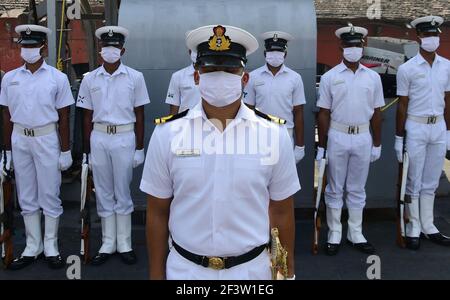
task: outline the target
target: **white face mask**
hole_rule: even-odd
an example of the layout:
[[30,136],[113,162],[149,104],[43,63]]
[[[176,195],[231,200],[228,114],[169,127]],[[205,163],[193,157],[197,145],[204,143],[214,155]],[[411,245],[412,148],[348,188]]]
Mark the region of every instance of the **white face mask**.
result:
[[241,98],[242,94],[242,76],[229,73],[222,71],[217,71],[208,73],[200,74],[200,78],[199,87],[200,93],[203,99],[213,106],[218,107],[223,107],[229,105],[234,102]]
[[350,47],[348,48],[344,48],[343,57],[349,62],[353,62],[351,63],[357,62],[362,59],[363,53],[363,48],[359,47]]
[[429,52],[434,52],[439,48],[440,44],[440,37],[436,36],[432,36],[432,37],[421,38],[421,48],[426,51]]
[[26,63],[32,64],[36,63],[42,57],[40,53],[41,50],[43,46],[42,47],[36,48],[21,48],[21,56]]
[[195,51],[191,51],[191,56],[190,54],[191,61],[195,64],[197,60],[197,52]]
[[111,46],[107,46],[109,47],[103,47],[101,52],[100,53],[104,61],[111,64],[116,63],[121,57],[121,49]]
[[273,67],[277,67],[281,66],[284,62],[285,58],[285,54],[284,52],[276,51],[269,51],[271,52],[266,52],[266,61],[269,65]]

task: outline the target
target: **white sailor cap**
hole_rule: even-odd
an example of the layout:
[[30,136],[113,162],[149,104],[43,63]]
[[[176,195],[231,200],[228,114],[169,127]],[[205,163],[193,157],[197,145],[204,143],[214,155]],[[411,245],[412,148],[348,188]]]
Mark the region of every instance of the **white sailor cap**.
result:
[[237,67],[244,67],[247,61],[247,56],[256,51],[259,45],[257,39],[247,31],[233,26],[223,25],[208,25],[192,30],[186,38],[186,44],[188,48],[198,53],[197,63],[201,66],[217,66],[234,68]]
[[368,30],[365,28],[351,25],[351,26],[344,27],[339,29],[335,32],[335,35],[340,39],[347,43],[352,44],[357,44],[364,43],[364,39],[368,34]]
[[417,30],[419,32],[424,32],[441,33],[440,26],[444,23],[444,19],[442,17],[436,16],[428,16],[424,17],[418,18],[411,22],[411,26]]
[[26,45],[40,44],[46,41],[47,37],[51,32],[51,30],[46,27],[38,25],[30,24],[23,24],[25,25],[20,25],[16,27],[15,28],[15,32],[20,35],[20,39],[18,41],[19,44]]
[[125,43],[125,39],[129,36],[129,31],[126,29],[122,27],[118,26],[103,26],[105,27],[98,28],[95,33],[96,37],[101,40],[103,45],[117,46],[121,46]]
[[266,51],[283,51],[287,50],[287,43],[292,40],[293,40],[293,36],[288,33],[280,31],[270,31],[262,34],[261,37],[264,41],[265,43],[265,47]]

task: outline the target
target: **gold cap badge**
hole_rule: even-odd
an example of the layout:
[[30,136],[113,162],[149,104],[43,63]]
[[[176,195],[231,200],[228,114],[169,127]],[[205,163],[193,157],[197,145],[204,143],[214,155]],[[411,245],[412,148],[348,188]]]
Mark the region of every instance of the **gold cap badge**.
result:
[[217,26],[213,28],[214,35],[210,37],[209,44],[209,49],[215,51],[224,51],[229,50],[231,45],[231,41],[228,36],[225,35],[226,29],[226,28],[220,25]]

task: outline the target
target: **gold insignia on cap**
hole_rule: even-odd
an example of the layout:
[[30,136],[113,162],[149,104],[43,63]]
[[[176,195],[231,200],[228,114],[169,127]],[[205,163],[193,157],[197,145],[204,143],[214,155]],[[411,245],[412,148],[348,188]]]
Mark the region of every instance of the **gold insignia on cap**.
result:
[[226,28],[220,25],[217,26],[213,28],[214,35],[210,37],[209,42],[209,49],[215,51],[224,51],[229,50],[231,45],[231,41],[228,36],[225,35],[226,29]]
[[26,33],[28,35],[32,34],[31,33],[31,29],[28,27],[27,26]]
[[115,34],[114,33],[112,29],[110,29],[108,33],[108,36],[111,37]]
[[436,25],[436,20],[433,18],[432,17],[431,25],[434,26]]
[[274,34],[273,41],[276,42],[278,41],[278,34]]

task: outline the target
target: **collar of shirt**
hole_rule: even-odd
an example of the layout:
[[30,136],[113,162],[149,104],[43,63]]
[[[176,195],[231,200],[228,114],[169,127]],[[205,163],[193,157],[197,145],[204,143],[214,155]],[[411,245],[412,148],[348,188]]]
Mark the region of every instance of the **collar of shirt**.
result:
[[[419,65],[423,64],[425,64],[423,63],[428,64],[428,63],[420,53],[418,53],[415,59],[416,59],[416,63]],[[433,64],[438,63],[441,61],[441,57],[437,54],[436,53],[435,59],[433,63]]]
[[187,68],[187,75],[191,75],[193,76],[195,72],[195,70],[193,64],[190,64]]
[[275,77],[285,72],[287,72],[285,65],[285,64],[282,65],[280,69],[275,75],[275,76],[273,74],[268,67],[267,63],[266,63],[263,68],[262,72],[264,73],[265,72]]
[[[245,119],[251,121],[257,121],[258,119],[253,111],[249,108],[241,101],[241,105],[239,110],[234,120],[238,120]],[[202,101],[199,102],[199,103],[195,105],[192,109],[191,108],[186,116],[186,118],[191,119],[193,119],[201,117],[205,120],[207,120],[207,117],[202,105]]]
[[[42,64],[39,68],[35,73],[41,70],[41,69],[44,70],[48,70],[49,67],[45,60],[44,60]],[[20,71],[23,71],[31,73],[31,71],[30,71],[26,68],[26,64],[24,64],[20,69]]]
[[104,75],[113,77],[118,75],[121,74],[127,74],[127,71],[123,63],[121,63],[118,68],[113,74],[109,74],[106,70],[103,65],[101,67],[99,71],[98,75]]
[[[337,72],[339,72],[339,73],[343,72],[347,70],[351,71],[345,64],[343,61],[337,66]],[[359,62],[358,68],[356,72],[363,70],[365,70],[364,66],[360,63]]]

